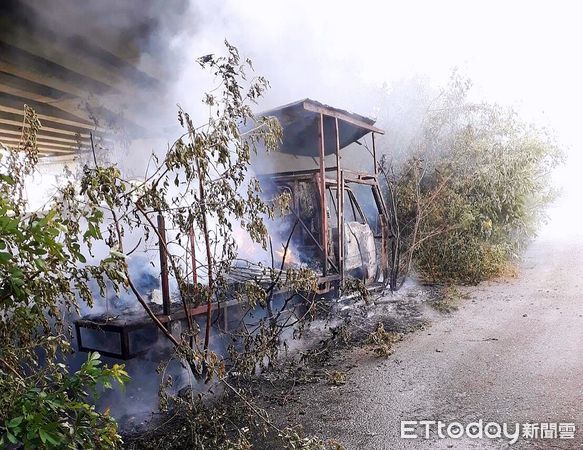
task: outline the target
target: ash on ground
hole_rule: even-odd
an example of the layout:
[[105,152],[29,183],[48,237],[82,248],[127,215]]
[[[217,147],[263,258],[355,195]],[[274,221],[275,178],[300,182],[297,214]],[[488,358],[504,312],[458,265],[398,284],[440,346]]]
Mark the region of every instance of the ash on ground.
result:
[[[251,377],[233,375],[228,379],[230,383],[253,398],[256,405],[268,412],[270,419],[282,428],[303,423],[302,418],[316,394],[320,389],[335,389],[344,384],[351,371],[364,361],[377,358],[381,364],[385,359],[374,353],[375,346],[370,344],[370,337],[381,324],[383,332],[400,336],[424,328],[436,313],[429,305],[439,296],[440,288],[422,285],[410,279],[398,292],[371,293],[367,300],[352,296],[329,300],[328,310],[322,313],[322,317],[311,322],[299,337],[289,334],[280,358],[268,369]],[[130,443],[140,434],[145,434],[153,441],[160,440],[167,430],[165,414],[161,414],[152,421],[126,435]],[[278,437],[274,435],[257,433],[252,440],[255,444],[254,448],[273,449]],[[228,410],[237,410],[237,398],[228,395],[220,400],[234,403],[226,406]],[[139,439],[128,447],[140,448]]]
[[[300,424],[313,399],[318,397],[317,392],[324,390],[337,390],[350,379],[351,371],[366,361],[377,359],[381,366],[387,359],[375,352],[376,348],[369,339],[381,325],[386,336],[401,336],[425,328],[438,313],[430,306],[441,294],[441,287],[424,285],[409,279],[399,291],[371,295],[367,301],[351,298],[341,298],[331,304],[330,319],[313,321],[295,348],[290,350],[287,358],[282,358],[273,369],[245,383],[259,405],[267,411],[271,419],[281,428]],[[274,436],[266,438],[258,437],[262,444],[256,448],[272,448]]]

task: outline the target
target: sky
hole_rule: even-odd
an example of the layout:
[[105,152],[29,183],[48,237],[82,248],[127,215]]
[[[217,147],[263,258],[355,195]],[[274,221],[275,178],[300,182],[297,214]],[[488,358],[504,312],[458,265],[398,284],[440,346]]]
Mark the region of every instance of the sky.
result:
[[578,2],[522,1],[454,2],[326,1],[312,2],[300,0],[292,2],[253,0],[243,2],[227,0],[211,8],[208,3],[197,6],[202,28],[191,41],[194,52],[220,48],[223,38],[227,38],[253,59],[258,72],[266,74],[273,83],[275,90],[287,92],[291,100],[307,91],[314,91],[332,97],[338,88],[350,89],[345,83],[349,79],[357,92],[359,84],[390,82],[397,79],[417,74],[428,75],[437,83],[445,81],[453,67],[458,67],[474,79],[477,89],[487,98],[523,104],[534,113],[559,112],[583,92],[578,85],[583,71],[578,52],[582,36]]

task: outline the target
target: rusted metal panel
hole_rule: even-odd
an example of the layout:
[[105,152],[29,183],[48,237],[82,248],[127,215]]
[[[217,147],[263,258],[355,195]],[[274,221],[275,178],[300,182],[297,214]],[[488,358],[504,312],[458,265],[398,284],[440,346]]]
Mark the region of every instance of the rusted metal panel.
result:
[[[142,310],[131,314],[121,314],[115,317],[105,316],[89,316],[75,321],[75,327],[78,350],[87,352],[92,351],[98,351],[103,355],[126,360],[142,355],[147,352],[150,348],[138,348],[131,334],[145,330],[151,329],[153,333],[157,333],[156,327],[151,320]],[[157,314],[156,316],[160,322],[167,325],[185,320],[187,317],[179,302],[172,304],[171,314]],[[191,317],[207,315],[207,304],[189,309],[188,313]],[[212,310],[220,309],[224,311],[230,307],[239,304],[239,300],[231,300],[221,304],[213,303]],[[99,333],[98,340],[94,335],[93,339],[89,339],[89,335],[83,336],[83,330],[87,333],[93,331]],[[116,349],[104,347],[106,341],[117,344]],[[152,308],[160,306],[151,303]]]
[[326,105],[310,99],[303,100],[303,106],[305,110],[310,111],[339,119],[355,126],[372,132],[376,132],[380,134],[384,134],[384,130],[377,128],[372,125],[376,122],[369,118]]
[[[259,117],[275,116],[279,121],[283,130],[283,138],[280,147],[281,152],[295,155],[315,157],[320,157],[320,150],[318,146],[319,136],[323,132],[325,139],[324,155],[329,155],[335,153],[337,149],[335,134],[335,125],[332,119],[337,120],[340,133],[339,147],[341,149],[357,141],[370,132],[384,134],[384,131],[374,126],[375,120],[326,105],[310,99],[305,99],[267,111],[258,114]],[[323,127],[320,119],[321,115],[331,120],[325,122]]]
[[345,246],[346,250],[345,261],[345,269],[348,273],[352,273],[359,278],[369,282],[374,280],[376,273],[377,263],[376,250],[374,240],[374,236],[368,224],[363,224],[359,222],[350,222],[346,221],[344,226],[345,228]]
[[[290,180],[308,180],[312,178],[314,173],[319,173],[320,169],[309,169],[301,170],[258,175],[258,178],[262,181],[268,180],[274,182]],[[378,176],[370,173],[357,171],[343,168],[342,170],[346,175],[346,180],[352,182],[371,185],[378,184]],[[336,172],[338,166],[326,166],[325,172]],[[326,178],[326,183],[328,184],[336,182],[336,178]]]

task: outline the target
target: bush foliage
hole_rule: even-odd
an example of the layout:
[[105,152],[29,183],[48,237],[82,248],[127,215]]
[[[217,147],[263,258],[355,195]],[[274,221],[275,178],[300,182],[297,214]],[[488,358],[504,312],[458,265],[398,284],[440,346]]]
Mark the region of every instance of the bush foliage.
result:
[[[251,109],[269,86],[262,76],[246,77],[253,70],[251,60],[241,58],[237,49],[225,41],[226,56],[207,55],[196,61],[216,78],[217,85],[203,97],[204,109],[209,111],[208,120],[196,126],[187,112],[179,108],[178,119],[184,131],[164,153],[150,155],[145,176],[128,180],[123,169],[103,161],[105,155],[92,147],[92,160],[85,164],[79,178],[63,185],[44,211],[30,213],[24,195],[24,179],[33,171],[37,161],[36,132],[41,126],[33,111],[27,108],[22,146],[4,149],[5,158],[0,157],[0,329],[0,448],[6,444],[55,448],[116,448],[122,445],[116,424],[108,412],[98,412],[91,403],[91,395],[115,381],[123,383],[129,378],[122,365],[101,366],[98,354],[92,354],[79,371],[71,374],[65,358],[71,347],[68,319],[78,311],[79,303],[94,304],[89,282],[96,282],[103,299],[106,288],[131,293],[164,339],[168,358],[191,370],[186,388],[197,385],[197,395],[185,388],[176,394],[173,375],[165,371],[169,360],[160,363],[160,410],[186,411],[188,425],[172,431],[172,442],[182,448],[190,443],[195,448],[249,448],[246,435],[251,428],[275,432],[287,448],[324,449],[330,446],[319,438],[302,437],[292,428],[277,428],[234,383],[273,363],[284,348],[285,339],[298,337],[325,304],[317,292],[317,276],[308,268],[283,267],[291,237],[280,246],[284,253],[281,264],[273,259],[270,266],[238,259],[235,233],[247,234],[249,243],[261,244],[265,250],[277,251],[279,242],[271,240],[265,221],[286,207],[289,197],[283,194],[264,200],[259,182],[248,170],[257,149],[276,150],[281,140],[281,126],[275,118],[254,117]],[[130,256],[136,251],[145,252],[157,245],[166,249],[169,272],[178,287],[171,295],[181,302],[185,318],[182,329],[173,330],[159,319],[147,298],[137,289],[137,278],[129,269]],[[263,307],[267,314],[253,322],[242,316],[238,327],[219,326],[212,312],[226,300],[237,300],[243,311]],[[248,426],[234,426],[222,412],[227,393],[231,393],[253,413]],[[252,273],[234,289],[228,274],[235,267]],[[200,329],[190,311],[201,304],[206,306],[204,331]],[[211,333],[229,346],[226,354],[215,353],[210,346]],[[158,225],[163,219],[168,233],[163,237]],[[195,258],[195,246],[203,247],[202,257]],[[206,387],[195,383],[204,379]],[[138,235],[138,245],[131,241]]]
[[102,366],[98,354],[92,354],[77,372],[70,374],[66,356],[71,350],[69,328],[64,318],[78,307],[78,296],[88,303],[93,302],[87,282],[91,278],[101,278],[107,270],[106,265],[96,266],[87,265],[81,249],[93,239],[89,236],[83,236],[76,232],[81,221],[100,222],[98,211],[65,211],[62,205],[50,205],[43,211],[29,212],[24,192],[24,179],[35,170],[37,159],[36,132],[41,125],[31,108],[25,108],[22,143],[17,147],[0,146],[0,449],[10,445],[27,448],[115,448],[120,442],[116,423],[108,414],[97,411],[91,403],[91,393],[96,394],[98,387],[111,387],[112,379],[122,383],[127,380],[127,375],[122,365]]
[[475,283],[501,274],[511,261],[518,257],[526,244],[534,235],[544,216],[545,208],[555,196],[549,178],[551,171],[562,159],[561,151],[550,134],[545,130],[526,123],[513,111],[494,104],[470,102],[468,95],[471,83],[454,74],[448,87],[430,104],[415,136],[405,152],[407,156],[399,161],[385,157],[382,161],[382,168],[393,196],[402,246],[402,270],[415,267],[421,276],[431,281],[450,281],[466,283]]

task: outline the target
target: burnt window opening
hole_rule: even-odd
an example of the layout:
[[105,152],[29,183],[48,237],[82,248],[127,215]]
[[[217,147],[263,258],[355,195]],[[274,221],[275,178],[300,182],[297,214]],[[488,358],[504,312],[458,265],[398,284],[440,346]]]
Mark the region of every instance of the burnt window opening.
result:
[[363,214],[359,204],[353,193],[351,189],[345,189],[346,193],[344,200],[344,215],[346,221],[355,222],[365,225],[367,222]]
[[376,235],[380,235],[381,231],[381,225],[379,213],[379,207],[376,203],[372,186],[361,184],[351,184],[351,190],[356,200],[359,207],[367,222],[375,234]]
[[327,189],[327,214],[329,226],[331,228],[337,228],[338,225],[337,220],[337,189],[329,187]]
[[[345,187],[344,190],[343,202],[344,220],[350,222],[357,222],[364,225],[368,223],[367,217],[363,213],[358,200],[354,195],[351,188]],[[327,214],[329,221],[329,226],[336,229],[338,225],[337,220],[337,188],[334,186],[326,188],[328,192],[327,203]]]

